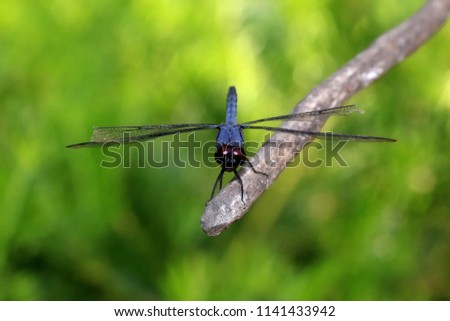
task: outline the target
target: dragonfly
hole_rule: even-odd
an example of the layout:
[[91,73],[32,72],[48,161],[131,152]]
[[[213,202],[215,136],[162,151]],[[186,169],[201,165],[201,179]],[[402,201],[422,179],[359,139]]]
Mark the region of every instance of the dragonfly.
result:
[[290,129],[281,127],[261,126],[260,123],[275,121],[305,121],[312,120],[318,117],[325,117],[337,115],[348,115],[354,112],[364,112],[353,105],[347,105],[300,113],[295,113],[264,118],[241,123],[237,123],[237,92],[235,86],[230,86],[227,93],[225,122],[219,124],[197,123],[162,124],[153,125],[127,126],[95,127],[90,141],[65,146],[69,148],[100,147],[106,144],[116,143],[123,144],[146,141],[161,137],[197,131],[214,129],[218,130],[216,138],[216,150],[214,155],[216,162],[220,165],[221,170],[214,184],[210,200],[214,197],[217,188],[222,189],[223,176],[225,172],[233,172],[240,184],[241,190],[241,199],[244,203],[244,185],[238,170],[240,166],[248,165],[255,173],[267,176],[267,174],[255,170],[248,158],[244,149],[244,139],[243,130],[250,129],[256,129],[274,132],[281,132],[296,135],[302,135],[326,140],[331,138],[337,140],[372,142],[395,142],[395,139],[382,137],[344,134],[306,131]]

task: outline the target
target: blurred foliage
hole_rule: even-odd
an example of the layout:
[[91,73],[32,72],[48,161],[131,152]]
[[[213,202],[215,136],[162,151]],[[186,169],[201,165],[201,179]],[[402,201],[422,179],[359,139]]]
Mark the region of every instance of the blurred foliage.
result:
[[[245,120],[286,113],[313,88],[387,30],[411,16],[424,1],[274,1],[118,1],[8,0],[0,2],[0,147],[2,151],[0,173],[0,300],[279,300],[450,300],[450,174],[449,170],[450,104],[450,61],[447,56],[450,30],[448,25],[406,61],[349,101],[367,109],[365,114],[331,120],[326,127],[337,132],[396,137],[396,144],[348,144],[341,154],[349,166],[307,168],[301,165],[287,169],[243,219],[217,238],[206,237],[199,227],[199,219],[218,172],[217,168],[139,168],[135,158],[129,168],[104,169],[99,165],[104,158],[98,149],[68,150],[63,146],[89,139],[92,125],[117,125],[184,122],[221,122],[228,85],[237,85],[240,100],[239,119]],[[261,133],[248,133],[249,139],[261,141]],[[216,133],[201,133],[201,139],[212,140]]]

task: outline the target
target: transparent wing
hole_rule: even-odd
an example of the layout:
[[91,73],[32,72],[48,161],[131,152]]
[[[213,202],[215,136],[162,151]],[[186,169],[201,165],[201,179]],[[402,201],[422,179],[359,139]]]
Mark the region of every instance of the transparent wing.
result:
[[130,143],[154,139],[155,138],[193,131],[219,128],[219,124],[197,124],[179,124],[157,125],[129,126],[96,127],[94,127],[94,131],[90,141],[66,146],[69,148],[90,147],[100,146],[106,143]]
[[300,113],[289,114],[272,117],[264,118],[242,123],[241,125],[248,125],[253,124],[270,121],[283,120],[293,120],[306,121],[315,119],[321,116],[332,116],[336,115],[345,116],[355,112],[364,113],[364,111],[356,108],[356,105],[348,105],[336,107],[315,111]]
[[396,142],[397,140],[389,138],[372,136],[357,135],[341,134],[337,134],[329,132],[317,132],[303,131],[284,128],[276,127],[262,126],[242,125],[242,128],[247,129],[259,129],[277,132],[282,132],[291,134],[296,135],[303,135],[310,136],[316,138],[328,140],[343,140],[347,141],[370,142]]

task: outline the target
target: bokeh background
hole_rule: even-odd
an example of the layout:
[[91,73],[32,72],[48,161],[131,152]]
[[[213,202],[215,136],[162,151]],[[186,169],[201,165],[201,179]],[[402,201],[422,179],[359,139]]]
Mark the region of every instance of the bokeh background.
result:
[[[200,228],[200,218],[218,172],[218,168],[198,167],[139,168],[136,156],[128,168],[105,169],[99,166],[104,157],[99,149],[66,150],[65,145],[89,140],[92,126],[222,121],[227,87],[235,84],[239,94],[239,120],[247,120],[289,112],[301,98],[380,35],[413,14],[425,1],[316,1],[118,1],[8,0],[0,1],[0,299],[7,300],[446,300],[450,299],[450,172],[449,168],[450,106],[450,29],[448,25],[406,61],[349,101],[367,110],[365,114],[330,120],[326,128],[337,132],[384,136],[399,139],[395,144],[348,144],[340,154],[350,166],[296,167],[287,169],[244,217],[218,237],[207,237]],[[263,133],[248,133],[249,140],[263,140]],[[214,139],[214,132],[196,136],[201,140]]]

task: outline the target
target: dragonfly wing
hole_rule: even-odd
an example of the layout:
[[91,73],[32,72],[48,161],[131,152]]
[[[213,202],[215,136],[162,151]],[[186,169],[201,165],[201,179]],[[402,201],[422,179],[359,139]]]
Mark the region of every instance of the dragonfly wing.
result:
[[106,143],[133,143],[176,134],[181,133],[218,128],[219,128],[219,124],[174,124],[172,125],[155,125],[133,126],[100,127],[94,127],[94,131],[90,142],[80,143],[66,146],[70,148],[101,146]]
[[325,109],[321,110],[299,113],[289,114],[272,117],[264,118],[242,123],[242,125],[247,125],[259,123],[264,122],[281,120],[304,121],[310,121],[318,118],[319,117],[335,116],[336,115],[341,116],[345,116],[355,112],[363,113],[364,111],[356,108],[356,105],[345,105],[347,106],[342,106]]
[[[94,127],[94,131],[90,141],[95,142],[121,142],[125,139],[123,137],[134,138],[142,136],[155,135],[165,133],[170,133],[166,135],[169,135],[174,131],[176,132],[183,129],[188,129],[192,128],[191,124],[178,124],[174,125],[155,125],[133,126],[123,126],[101,127]],[[156,137],[162,137],[161,136],[154,136]]]
[[343,140],[347,141],[368,142],[395,142],[395,139],[373,136],[357,135],[341,134],[337,134],[330,132],[314,132],[297,130],[285,128],[264,126],[245,126],[245,125],[241,127],[247,129],[259,129],[277,132],[282,132],[291,134],[296,135],[301,135],[310,136],[316,138],[328,140]]

